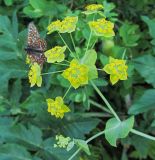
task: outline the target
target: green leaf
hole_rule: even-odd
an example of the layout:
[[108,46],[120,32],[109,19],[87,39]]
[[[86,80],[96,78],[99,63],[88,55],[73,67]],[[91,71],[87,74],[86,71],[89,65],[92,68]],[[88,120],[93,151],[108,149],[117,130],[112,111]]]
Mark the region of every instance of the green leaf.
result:
[[6,143],[8,144],[4,144],[0,146],[0,159],[3,160],[32,160],[32,158],[30,154],[23,146],[16,144]]
[[119,121],[115,118],[112,118],[107,121],[105,131],[105,137],[107,140],[111,145],[116,147],[116,142],[118,138],[123,138],[127,137],[127,136],[132,128],[133,128],[134,122],[134,116],[131,117],[124,121]]
[[29,112],[34,114],[35,112],[35,114],[40,113],[38,112],[44,108],[41,106],[45,106],[46,104],[45,96],[44,98],[43,95],[33,91],[32,93],[31,91],[31,95],[22,103],[21,103],[20,107],[29,111]]
[[72,93],[69,97],[69,99],[75,102],[79,103],[80,102],[84,102],[86,100],[87,96],[85,92],[84,92],[82,88],[82,90],[80,89]]
[[57,2],[53,1],[42,0],[38,1],[34,0],[30,0],[30,5],[26,6],[23,10],[24,13],[30,17],[36,18],[38,17],[47,16],[51,15],[49,16],[53,17],[58,15],[58,12],[63,12],[63,14],[66,9],[66,6],[62,4],[58,4]]
[[98,75],[97,69],[95,65],[97,59],[97,55],[96,51],[92,49],[93,50],[88,50],[85,54],[81,60],[81,63],[87,65],[87,66],[89,69],[88,76],[89,80],[95,79],[99,76]]
[[10,21],[7,16],[0,16],[0,34],[1,32],[0,37],[0,60],[7,60],[16,59],[18,55],[17,41],[16,37],[14,37],[12,30],[13,26],[12,26]]
[[40,148],[42,141],[42,132],[38,127],[31,125],[27,128],[24,126],[20,124],[21,125],[7,126],[0,125],[0,137],[2,137],[5,141],[10,142],[18,142],[16,143],[21,144],[28,148],[32,150],[36,150],[36,149]]
[[105,17],[113,21],[117,21],[117,18],[118,14],[114,12],[113,11],[114,7],[115,9],[115,4],[114,3],[110,3],[106,1],[103,1],[104,11],[104,13]]
[[[103,66],[109,63],[109,57],[105,55],[100,54],[100,58],[99,56],[102,66],[103,65]],[[102,68],[103,68],[104,67],[102,67]]]
[[152,124],[151,122],[151,127],[155,127],[155,120],[153,120]]
[[0,85],[1,83],[0,93],[3,95],[7,93],[8,89],[8,83],[11,78],[22,78],[27,77],[27,73],[26,69],[25,62],[24,62],[20,60],[10,60],[8,61],[0,61]]
[[33,8],[38,9],[45,9],[46,5],[45,6],[46,2],[45,0],[38,0],[40,1],[33,0],[29,0],[29,2],[32,6]]
[[90,66],[87,68],[89,68],[88,77],[89,81],[90,80],[98,78],[98,74],[97,69],[95,65]]
[[130,24],[126,22],[127,23],[124,23],[121,27],[119,31],[119,33],[122,38],[125,45],[125,46],[132,47],[133,47],[138,45],[137,41],[139,40],[140,36],[137,32],[138,29],[138,25]]
[[70,84],[68,80],[62,77],[64,76],[61,75],[57,75],[57,78],[60,83],[60,84],[62,87],[69,88]]
[[30,17],[35,18],[37,18],[43,16],[43,14],[42,10],[38,9],[36,9],[34,10],[32,6],[27,6],[23,9],[23,13]]
[[149,148],[149,150],[148,148],[150,158],[152,158],[154,160],[155,156],[155,145],[154,141],[150,141]]
[[[19,40],[20,42],[20,40],[18,36],[18,21],[17,14],[17,10],[14,10],[12,17],[12,34],[14,38]],[[24,44],[23,43],[23,45],[24,45]]]
[[72,142],[69,142],[67,147],[67,151],[69,151],[73,148],[75,143],[73,142],[75,141],[70,141]]
[[14,106],[18,105],[20,98],[22,94],[21,88],[22,90],[21,81],[22,80],[18,79],[13,83],[13,87],[11,91],[9,92],[11,92],[10,96],[10,100],[11,102]]
[[88,65],[94,65],[95,64],[97,59],[97,55],[96,51],[92,49],[93,50],[88,50],[85,54],[81,60],[81,63]]
[[137,114],[149,111],[150,109],[154,109],[155,103],[154,96],[155,98],[155,89],[148,89],[150,90],[146,90],[142,96],[141,95],[140,99],[135,102],[130,108],[128,112],[130,114],[136,115]]
[[4,0],[4,1],[7,6],[11,6],[13,4],[13,0]]
[[76,118],[78,119],[73,119],[69,121],[61,121],[62,124],[60,128],[61,133],[65,134],[63,135],[69,135],[67,136],[75,138],[79,138],[83,139],[85,137],[84,134],[87,134],[95,128],[100,121],[99,119],[93,118]]
[[69,158],[75,151],[74,149],[69,151],[68,153],[65,149],[60,148],[56,147],[58,148],[54,148],[55,140],[54,138],[50,138],[46,139],[43,143],[43,150],[41,150],[41,153],[45,159],[50,160],[68,160]]
[[87,142],[83,140],[79,139],[74,139],[75,144],[82,150],[85,152],[89,155],[91,155]]
[[[149,142],[151,142],[147,139],[143,139],[145,138],[135,135],[130,138],[132,138],[131,141],[132,144],[135,148],[139,154],[139,158],[144,159],[146,159],[148,154],[149,148]],[[141,145],[142,144],[144,145]]]
[[108,83],[105,79],[101,78],[99,78],[92,81],[96,84],[95,85],[100,87],[103,86],[107,86],[108,84]]
[[152,84],[155,88],[155,57],[154,57],[151,55],[143,55],[145,56],[140,56],[140,57],[133,60],[134,62],[135,69],[139,72],[140,75],[144,78],[147,83]]
[[34,1],[36,0],[31,0],[29,1],[30,5],[25,7],[23,10],[24,13],[30,17],[36,18],[40,17],[44,15],[44,13],[43,13],[46,8],[46,3],[48,3],[44,0]]
[[155,20],[148,18],[150,17],[145,16],[141,16],[141,19],[147,24],[149,28],[149,32],[151,36],[151,37],[155,39],[155,29],[154,31],[155,25]]

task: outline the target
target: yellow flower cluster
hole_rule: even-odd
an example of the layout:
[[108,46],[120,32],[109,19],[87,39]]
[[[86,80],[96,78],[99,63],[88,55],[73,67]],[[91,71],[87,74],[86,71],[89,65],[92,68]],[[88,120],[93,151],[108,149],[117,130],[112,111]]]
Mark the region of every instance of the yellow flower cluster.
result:
[[70,64],[70,67],[63,72],[63,74],[62,74],[65,79],[68,79],[71,84],[75,89],[79,87],[81,85],[88,84],[88,70],[89,70],[87,66],[83,64],[81,64],[75,59],[73,59]]
[[47,26],[48,33],[46,34],[49,34],[55,31],[59,31],[61,27],[61,21],[60,20],[56,20],[56,21],[50,23],[48,27]]
[[51,99],[50,98],[46,100],[47,102],[48,108],[48,112],[52,113],[50,114],[53,115],[57,118],[63,118],[64,117],[64,113],[68,112],[71,110],[68,108],[69,107],[65,105],[62,97],[56,97],[55,100]]
[[95,11],[100,10],[104,8],[103,5],[99,4],[89,4],[91,5],[87,5],[85,8],[86,10],[91,11]]
[[66,148],[67,147],[69,142],[71,139],[70,137],[65,137],[62,135],[56,135],[56,138],[57,142],[58,143],[54,144],[55,149],[57,147],[63,148]]
[[100,18],[102,19],[97,19],[97,21],[91,21],[90,20],[89,25],[92,31],[94,31],[94,33],[98,36],[111,37],[115,35],[114,30],[113,32],[114,24],[112,22],[108,21],[104,18]]
[[57,31],[61,33],[70,33],[74,31],[75,31],[77,20],[78,22],[78,17],[74,16],[70,17],[70,16],[66,17],[65,19],[61,21],[59,20],[52,22],[51,23],[47,28],[48,32],[47,34],[49,34],[55,31]]
[[34,63],[33,63],[28,74],[29,78],[29,82],[30,82],[32,88],[35,84],[39,87],[41,87],[42,82],[41,71],[40,64],[39,66],[36,62]]
[[111,57],[110,56],[109,62],[110,63],[106,65],[103,69],[107,74],[110,74],[110,80],[112,84],[114,84],[118,82],[118,80],[126,80],[127,78],[127,73],[128,65],[127,67],[126,62],[125,60],[115,59]]
[[99,12],[97,13],[101,12],[98,10],[102,10],[104,8],[103,5],[99,4],[92,4],[88,5],[84,8],[87,10],[81,13],[83,13],[87,15],[96,13]]
[[63,47],[59,46],[55,46],[55,47],[49,50],[48,50],[44,53],[46,58],[47,58],[47,62],[49,63],[62,62],[63,61],[65,57],[64,53],[66,49],[66,46]]
[[62,22],[60,33],[67,33],[65,32],[70,33],[74,31],[75,31],[77,20],[78,22],[78,17],[66,17]]

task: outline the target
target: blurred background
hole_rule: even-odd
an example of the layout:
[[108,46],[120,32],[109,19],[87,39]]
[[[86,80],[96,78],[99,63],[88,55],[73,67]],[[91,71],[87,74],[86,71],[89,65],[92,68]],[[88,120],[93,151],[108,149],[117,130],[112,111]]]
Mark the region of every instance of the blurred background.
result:
[[[86,46],[90,31],[88,26],[85,22],[85,15],[81,14],[87,4],[98,3],[104,5],[104,13],[108,19],[115,23],[115,30],[116,36],[112,39],[99,38],[96,44],[95,48],[98,54],[98,59],[97,66],[102,67],[106,64],[109,56],[116,58],[121,58],[125,49],[126,51],[125,57],[128,61],[128,80],[121,82],[114,86],[110,85],[108,76],[103,73],[99,73],[99,79],[95,81],[96,84],[106,96],[116,111],[123,120],[130,115],[136,115],[135,128],[141,131],[155,136],[155,76],[155,0],[129,0],[127,1],[121,0],[42,0],[0,0],[0,160],[66,160],[72,155],[76,148],[69,152],[64,149],[54,148],[55,138],[55,134],[62,134],[73,138],[86,139],[104,129],[106,121],[113,116],[105,112],[101,112],[100,107],[104,105],[91,86],[80,88],[76,90],[72,90],[67,94],[66,102],[71,108],[72,112],[68,113],[63,120],[56,119],[47,112],[46,98],[49,97],[53,98],[59,95],[63,95],[68,87],[68,83],[63,79],[61,75],[48,75],[43,78],[43,84],[41,88],[34,87],[30,88],[27,76],[28,67],[25,62],[26,56],[24,49],[27,43],[27,26],[32,20],[40,32],[41,37],[46,39],[48,45],[48,49],[58,44],[63,46],[63,43],[56,33],[46,36],[48,24],[53,20],[62,19],[68,15],[75,15],[79,16],[77,30],[73,35],[77,47],[77,51],[81,52],[81,46]],[[91,157],[82,152],[73,159],[78,160],[132,160],[136,159],[155,160],[155,142],[131,134],[127,138],[118,141],[117,148],[113,147],[106,141],[104,135],[90,142]],[[45,72],[60,70],[64,67],[53,66],[45,64],[43,71]],[[65,33],[63,37],[72,49],[72,44]]]

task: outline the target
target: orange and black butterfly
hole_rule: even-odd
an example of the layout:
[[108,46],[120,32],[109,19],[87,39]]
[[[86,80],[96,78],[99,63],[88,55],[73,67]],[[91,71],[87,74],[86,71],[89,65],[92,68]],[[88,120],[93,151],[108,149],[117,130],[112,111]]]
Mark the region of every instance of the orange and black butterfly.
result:
[[42,68],[44,61],[45,63],[46,57],[45,59],[44,53],[46,49],[46,41],[43,39],[41,39],[37,29],[32,21],[30,24],[29,22],[28,28],[28,32],[27,47],[26,46],[25,50],[29,56],[30,59],[32,63],[37,62]]

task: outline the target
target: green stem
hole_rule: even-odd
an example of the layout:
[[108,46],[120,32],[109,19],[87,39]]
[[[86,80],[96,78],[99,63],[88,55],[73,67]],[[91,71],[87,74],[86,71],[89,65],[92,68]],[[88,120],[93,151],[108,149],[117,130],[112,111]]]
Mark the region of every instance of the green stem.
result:
[[[120,119],[109,103],[106,99],[101,92],[93,82],[91,80],[91,83],[93,87],[100,96],[107,106],[111,112],[115,117],[118,121],[122,121]],[[155,137],[151,136],[141,132],[134,129],[133,130],[132,128],[130,132],[132,133],[148,139],[155,141]],[[106,130],[102,131],[89,138],[86,142],[88,143],[93,140],[102,135],[106,132],[104,131]],[[74,153],[68,160],[72,160],[80,151],[81,150],[80,148],[75,152]]]
[[68,49],[73,57],[76,58],[71,50],[63,38],[59,32],[58,33],[61,39]]
[[49,16],[48,25],[51,23],[52,17],[53,16]]
[[71,84],[65,93],[63,97],[63,99],[64,99],[70,90],[71,88]]
[[122,58],[123,60],[125,58],[126,50],[126,48],[123,53]]
[[86,142],[88,143],[98,137],[104,134],[105,132],[106,131],[102,131],[89,138]]
[[111,114],[111,111],[105,107],[92,100],[89,100],[90,103],[95,106],[101,109],[106,112]]
[[77,113],[77,115],[78,115],[85,118],[94,117],[102,118],[105,117],[112,117],[113,115],[101,112],[89,112],[87,113]]
[[[85,53],[85,55],[88,50],[90,42],[92,35],[92,28],[91,30],[88,41]],[[94,14],[93,21],[94,21],[96,14]]]
[[116,113],[107,100],[101,92],[93,82],[94,81],[90,81],[93,87],[102,99],[105,103],[111,112],[118,121],[121,121],[117,114]]
[[140,136],[151,140],[155,141],[155,137],[151,136],[141,132],[134,129],[132,129],[131,132],[132,133]]
[[[86,142],[88,143],[94,139],[104,134],[105,132],[106,131],[102,131],[93,136],[89,138]],[[78,150],[73,153],[73,155],[67,160],[71,160],[81,151],[80,147]]]
[[43,73],[40,75],[45,75],[58,73],[65,71],[63,70],[59,71],[51,72]]
[[91,30],[88,41],[85,53],[85,55],[88,50],[91,38],[92,34],[92,30]]
[[91,48],[92,49],[93,49],[97,41],[96,39]]
[[74,50],[76,51],[75,43],[71,33],[70,32],[70,37],[73,44]]
[[73,155],[67,160],[71,160],[81,151],[80,147],[78,150],[73,153]]
[[[148,135],[144,133],[138,131],[134,129],[131,130],[132,133],[143,137],[151,140],[155,141],[155,137]],[[106,130],[102,131],[89,138],[86,142],[88,143],[93,140],[102,135],[106,132],[104,131]],[[72,160],[80,151],[82,149],[79,149],[75,152],[74,153],[68,160]]]
[[66,60],[63,61],[65,61],[70,64],[70,61]]
[[71,33],[70,32],[70,37],[73,44],[74,49],[78,59],[79,59],[79,56],[77,52],[76,53],[76,48],[74,40]]

